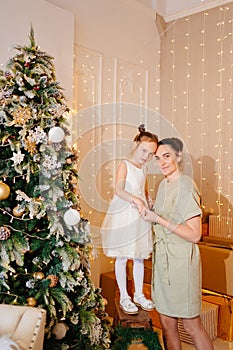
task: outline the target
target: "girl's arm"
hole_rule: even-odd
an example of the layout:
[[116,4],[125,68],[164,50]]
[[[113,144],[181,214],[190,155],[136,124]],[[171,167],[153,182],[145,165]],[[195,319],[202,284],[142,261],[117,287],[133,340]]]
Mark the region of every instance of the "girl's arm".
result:
[[183,238],[191,242],[196,243],[200,240],[202,231],[201,230],[201,218],[199,215],[193,217],[189,219],[183,224],[179,224],[173,223],[165,219],[158,215],[154,212],[149,210],[147,210],[145,216],[144,214],[143,218],[145,221],[154,222],[164,227],[170,231],[178,236]]
[[147,209],[146,208],[144,203],[140,198],[133,195],[129,192],[125,190],[126,178],[127,172],[127,168],[125,163],[124,162],[120,162],[120,163],[117,170],[116,176],[116,180],[115,191],[116,195],[120,197],[122,199],[133,204],[138,208],[140,214],[142,211],[143,210]]
[[148,207],[151,211],[153,207],[153,202],[149,194],[148,184],[148,180],[146,179],[145,191]]

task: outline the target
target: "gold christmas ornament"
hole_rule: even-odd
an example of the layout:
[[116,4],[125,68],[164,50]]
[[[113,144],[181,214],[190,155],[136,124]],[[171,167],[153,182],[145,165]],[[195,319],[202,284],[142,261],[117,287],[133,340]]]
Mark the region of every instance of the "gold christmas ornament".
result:
[[58,277],[55,275],[51,275],[53,274],[49,275],[45,278],[48,279],[50,280],[49,288],[50,286],[51,288],[56,286],[58,282]]
[[4,200],[8,198],[10,194],[10,187],[6,184],[1,181],[0,182],[0,200]]
[[23,214],[25,210],[24,208],[20,208],[17,204],[17,206],[13,208],[12,212],[15,217],[21,217]]
[[68,165],[72,164],[72,159],[71,158],[67,158],[66,160],[66,164],[68,164]]
[[43,272],[39,271],[40,272],[35,272],[33,275],[34,278],[40,280],[44,279],[45,276]]
[[62,322],[60,322],[56,324],[53,329],[52,332],[55,336],[57,340],[64,338],[66,335],[67,329],[68,331],[68,326],[64,323]]
[[103,298],[103,304],[104,306],[108,305],[108,300],[105,298]]
[[35,307],[37,304],[37,300],[33,297],[29,297],[28,299],[27,297],[27,302],[28,306],[30,306]]

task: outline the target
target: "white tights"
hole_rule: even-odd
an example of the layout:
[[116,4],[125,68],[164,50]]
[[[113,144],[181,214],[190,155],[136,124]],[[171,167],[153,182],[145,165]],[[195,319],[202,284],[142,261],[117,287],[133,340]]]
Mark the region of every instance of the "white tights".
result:
[[[120,294],[120,299],[122,299],[129,296],[127,290],[126,266],[128,258],[116,258],[115,265],[115,270],[116,280],[119,288]],[[133,259],[133,274],[135,293],[133,294],[138,296],[142,294],[143,292],[144,269],[144,259]]]

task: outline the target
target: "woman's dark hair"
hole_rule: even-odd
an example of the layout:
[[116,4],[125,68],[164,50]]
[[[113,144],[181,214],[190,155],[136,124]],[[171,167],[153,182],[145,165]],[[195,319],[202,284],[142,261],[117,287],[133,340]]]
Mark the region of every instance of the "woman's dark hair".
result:
[[157,135],[145,130],[145,126],[146,125],[142,124],[138,126],[139,133],[135,136],[134,141],[137,142],[145,141],[150,142],[154,142],[158,144],[158,137]]
[[165,138],[159,141],[158,145],[170,145],[176,152],[177,153],[182,152],[183,148],[183,143],[180,139],[173,137],[169,138]]

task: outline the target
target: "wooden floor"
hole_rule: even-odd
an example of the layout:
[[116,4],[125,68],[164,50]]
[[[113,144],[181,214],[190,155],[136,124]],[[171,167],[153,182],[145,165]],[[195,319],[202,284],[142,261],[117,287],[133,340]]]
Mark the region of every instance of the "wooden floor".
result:
[[[233,342],[229,342],[219,338],[217,338],[213,341],[214,349],[215,350],[233,350]],[[131,344],[128,348],[128,350],[147,350],[147,349],[144,344]],[[195,350],[195,347],[189,344],[183,342],[182,345],[182,350]],[[161,336],[161,330],[159,329],[157,330],[160,336]],[[162,346],[162,342],[161,340],[161,344]]]
[[[233,340],[232,337],[229,337],[230,331],[232,324],[232,316],[231,311],[233,308],[233,300],[227,300],[230,298],[226,298],[219,296],[215,296],[206,294],[204,290],[203,299],[205,301],[219,305],[219,316],[218,333],[218,337],[213,340],[214,350],[233,350],[233,341],[228,341],[224,339],[228,339]],[[107,308],[108,308],[107,312],[109,316],[114,317],[113,310],[115,309],[114,300],[115,298],[119,297],[115,279],[115,275],[114,272],[102,274],[102,288],[103,295],[108,302]],[[150,263],[149,261],[148,266],[145,263],[145,274],[144,293],[146,297],[150,297],[150,292],[151,288],[149,282],[151,278]],[[159,320],[158,314],[155,309],[149,313],[152,323],[153,329],[157,331],[161,338],[161,326]],[[146,350],[146,347],[142,344],[131,344],[128,350]],[[182,350],[194,350],[195,346],[182,342]],[[129,278],[128,283],[128,287],[129,291],[133,296],[133,287],[132,278]],[[129,266],[129,276],[132,275],[131,266]]]

